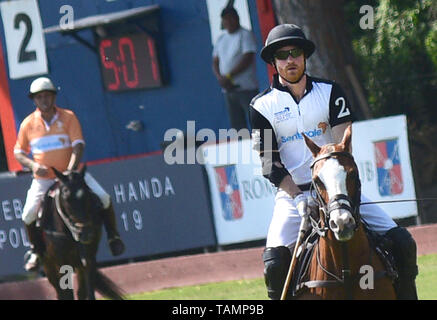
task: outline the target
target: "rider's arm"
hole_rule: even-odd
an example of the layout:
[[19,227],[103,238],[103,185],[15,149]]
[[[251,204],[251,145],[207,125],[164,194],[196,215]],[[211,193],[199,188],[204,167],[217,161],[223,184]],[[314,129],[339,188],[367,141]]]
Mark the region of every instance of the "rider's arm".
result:
[[78,119],[75,115],[71,120],[68,132],[72,147],[72,153],[67,167],[67,171],[76,170],[82,158],[85,145],[85,140],[84,142],[81,126]]
[[334,143],[340,143],[343,137],[346,127],[351,124],[353,120],[353,115],[351,105],[346,95],[338,83],[333,83],[331,92],[330,96],[329,107],[329,122],[332,129],[332,132]]
[[46,166],[39,164],[38,163],[34,161],[23,152],[18,151],[14,151],[14,155],[17,161],[23,166],[28,168],[32,170],[33,173],[41,177],[45,177],[48,173],[48,169]]
[[259,112],[253,106],[252,105],[250,109],[250,115],[252,128],[252,136],[254,148],[258,151],[261,159],[263,176],[266,178],[277,187],[282,189],[288,193],[292,197],[301,192],[301,191],[294,182],[288,171],[284,166],[281,160],[275,135],[274,130],[269,121]]
[[30,168],[35,175],[42,177],[46,176],[49,172],[47,167],[36,162],[31,158],[27,155],[30,153],[30,144],[28,139],[27,134],[28,129],[26,120],[21,125],[17,136],[17,140],[14,149],[14,156],[19,163],[24,167]]
[[69,171],[77,169],[78,166],[82,158],[83,154],[84,147],[84,143],[78,143],[73,146],[72,154],[67,168],[68,172]]
[[284,177],[279,187],[279,188],[283,190],[294,199],[297,195],[302,193],[302,192],[292,179],[291,175],[289,175]]

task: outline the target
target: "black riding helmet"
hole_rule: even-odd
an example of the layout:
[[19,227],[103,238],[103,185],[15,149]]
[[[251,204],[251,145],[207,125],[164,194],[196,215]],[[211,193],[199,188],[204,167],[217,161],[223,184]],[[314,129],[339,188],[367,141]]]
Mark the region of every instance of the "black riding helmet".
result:
[[280,24],[282,25],[275,26],[269,33],[265,42],[265,45],[261,51],[261,58],[267,63],[271,63],[273,60],[273,55],[276,50],[287,45],[296,45],[300,47],[304,50],[305,56],[306,58],[310,57],[315,50],[315,45],[312,41],[308,40],[300,27],[296,25],[292,24]]

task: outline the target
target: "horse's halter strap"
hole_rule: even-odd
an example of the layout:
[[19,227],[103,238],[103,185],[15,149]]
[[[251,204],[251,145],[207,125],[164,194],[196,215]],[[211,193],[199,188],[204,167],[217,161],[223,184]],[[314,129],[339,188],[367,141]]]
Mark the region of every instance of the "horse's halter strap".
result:
[[59,215],[64,222],[67,227],[70,231],[75,241],[79,241],[79,234],[81,230],[81,228],[76,226],[75,222],[70,219],[64,213],[61,206],[60,201],[60,191],[58,188],[55,193],[55,203],[56,209]]
[[[330,214],[333,210],[344,209],[351,213],[356,223],[355,230],[357,229],[360,223],[359,208],[360,204],[361,192],[361,184],[359,179],[357,179],[357,189],[356,196],[352,199],[348,196],[344,194],[339,194],[335,195],[326,203],[322,197],[320,192],[314,180],[312,180],[312,189],[314,189],[316,193],[318,202],[320,207],[324,213],[325,219],[325,226],[329,226]],[[318,161],[334,157],[347,157],[354,160],[353,156],[349,152],[341,151],[336,151],[319,156],[312,162],[310,167],[313,172],[314,166]]]
[[321,160],[337,156],[344,156],[354,160],[354,158],[352,154],[348,152],[342,151],[334,151],[336,152],[332,152],[321,155],[314,159],[310,166],[310,167],[312,170],[315,164],[315,163]]

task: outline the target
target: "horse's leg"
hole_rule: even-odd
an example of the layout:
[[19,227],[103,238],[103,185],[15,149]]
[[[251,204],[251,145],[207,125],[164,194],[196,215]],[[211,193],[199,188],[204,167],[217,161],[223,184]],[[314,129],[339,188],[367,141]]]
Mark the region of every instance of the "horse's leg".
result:
[[77,294],[79,300],[86,300],[88,296],[87,295],[87,282],[84,269],[82,266],[81,268],[77,268],[76,271],[78,283],[78,287]]
[[81,280],[81,290],[80,288],[81,296],[85,299],[91,300],[95,300],[95,294],[94,290],[95,286],[95,270],[96,266],[95,259],[91,257],[89,247],[85,246],[80,246],[79,249],[81,259],[82,267],[80,268]]
[[91,261],[87,267],[88,279],[88,296],[90,300],[94,300],[96,299],[95,294],[95,290],[96,270],[96,265],[95,261]]
[[60,268],[50,261],[48,261],[44,263],[44,270],[49,281],[56,291],[58,300],[74,300],[74,293],[72,288],[62,288],[61,285],[61,281]]
[[81,268],[81,270],[78,274],[78,277],[80,273],[80,281],[78,293],[79,299],[86,300],[84,299],[91,300],[95,300],[95,294],[94,290],[95,284],[95,274],[94,276],[95,271],[91,268],[88,266],[84,268]]
[[98,231],[95,238],[93,243],[92,243],[86,247],[87,263],[88,285],[88,296],[90,300],[96,300],[95,293],[97,273],[97,268],[96,257],[101,234],[100,231]]

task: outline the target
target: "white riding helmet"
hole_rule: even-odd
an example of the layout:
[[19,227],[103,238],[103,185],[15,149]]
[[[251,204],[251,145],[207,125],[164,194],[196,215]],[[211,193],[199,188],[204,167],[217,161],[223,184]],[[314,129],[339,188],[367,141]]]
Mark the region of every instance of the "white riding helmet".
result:
[[35,94],[42,91],[51,91],[55,93],[57,93],[57,89],[56,88],[50,79],[46,77],[41,77],[36,79],[32,82],[30,86],[30,90],[28,96],[32,99],[34,94]]

